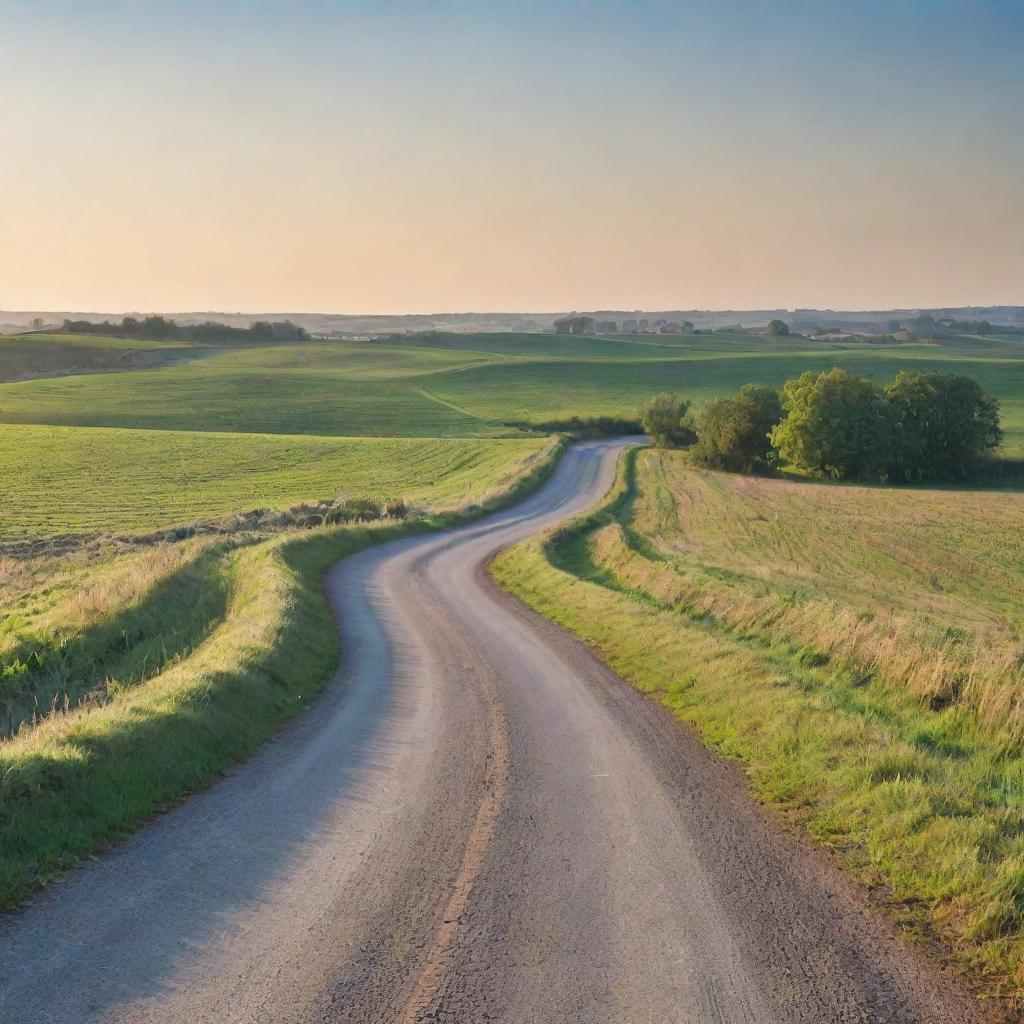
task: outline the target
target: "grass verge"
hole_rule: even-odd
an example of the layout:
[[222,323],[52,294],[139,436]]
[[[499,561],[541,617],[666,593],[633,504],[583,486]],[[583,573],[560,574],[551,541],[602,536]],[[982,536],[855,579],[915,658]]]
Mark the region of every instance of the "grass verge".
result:
[[602,506],[571,523],[500,554],[491,567],[494,577],[509,591],[592,646],[620,675],[695,726],[712,748],[743,761],[754,795],[800,824],[817,841],[833,849],[843,867],[877,891],[904,930],[931,941],[978,983],[982,992],[1019,1009],[1024,1002],[1024,836],[1020,813],[1024,792],[1024,761],[1019,748],[965,705],[936,706],[909,688],[896,686],[882,675],[861,671],[854,658],[830,658],[813,645],[799,644],[773,630],[771,620],[734,624],[690,600],[677,600],[658,585],[666,567],[654,555],[657,537],[632,535],[638,496],[636,450],[624,454],[616,485]]
[[338,664],[338,641],[333,619],[319,585],[324,570],[336,561],[370,545],[467,521],[511,502],[538,486],[550,474],[565,444],[556,438],[523,467],[523,472],[475,504],[426,518],[292,532],[255,545],[223,552],[221,566],[226,594],[223,617],[190,653],[134,686],[114,689],[103,701],[49,716],[0,744],[0,906],[11,909],[73,862],[132,831],[141,821],[207,784],[232,763],[253,752],[286,719],[297,712],[329,681]]

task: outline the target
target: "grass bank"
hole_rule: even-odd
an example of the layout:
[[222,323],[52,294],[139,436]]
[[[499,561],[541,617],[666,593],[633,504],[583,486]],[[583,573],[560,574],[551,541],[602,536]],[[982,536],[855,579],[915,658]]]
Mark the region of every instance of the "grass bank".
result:
[[1024,993],[1024,773],[1017,685],[997,670],[1017,649],[1016,605],[1008,598],[1021,586],[1015,527],[1024,511],[1021,495],[984,493],[988,527],[979,526],[970,492],[921,491],[911,503],[906,492],[763,480],[689,471],[678,456],[632,451],[624,456],[616,486],[606,502],[590,515],[499,555],[492,568],[501,585],[590,644],[622,676],[698,728],[710,746],[743,762],[756,797],[784,812],[835,853],[842,866],[875,889],[908,932],[935,941],[990,994],[1020,1007]]
[[[162,625],[188,609],[194,596],[178,575],[199,565],[216,572],[223,595],[223,613],[204,618],[204,635],[129,684],[107,687],[88,702],[67,710],[60,708],[0,743],[0,907],[11,908],[76,860],[132,831],[144,819],[209,783],[229,765],[254,751],[283,721],[303,708],[334,674],[339,654],[336,629],[319,584],[324,570],[339,559],[369,545],[470,520],[522,496],[543,482],[561,454],[564,442],[554,439],[509,479],[473,504],[417,519],[296,531],[246,546],[197,545],[197,553],[163,572],[154,570],[118,608],[128,620],[151,611],[158,592]],[[103,658],[97,636],[115,610],[113,591],[93,602],[100,611],[77,612],[94,676],[103,676]],[[120,650],[115,643],[113,657],[130,656],[132,645]],[[165,588],[172,579],[181,585],[170,597]]]

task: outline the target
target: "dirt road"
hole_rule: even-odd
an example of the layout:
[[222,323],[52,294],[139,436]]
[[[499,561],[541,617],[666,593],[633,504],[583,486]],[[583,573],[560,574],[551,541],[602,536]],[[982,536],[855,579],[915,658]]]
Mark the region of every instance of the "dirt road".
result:
[[574,641],[494,590],[480,568],[494,550],[594,503],[612,482],[617,445],[583,445],[568,453],[549,484],[521,506],[471,527],[371,549],[337,566],[327,580],[347,651],[341,673],[317,703],[247,764],[37,898],[24,912],[0,919],[0,1020],[24,1024],[104,1021],[204,1024],[419,1021],[668,1024],[824,1022],[956,1022],[972,1020],[972,1007],[879,920],[818,854],[784,840],[745,794],[737,771],[713,757],[661,708],[637,695]]

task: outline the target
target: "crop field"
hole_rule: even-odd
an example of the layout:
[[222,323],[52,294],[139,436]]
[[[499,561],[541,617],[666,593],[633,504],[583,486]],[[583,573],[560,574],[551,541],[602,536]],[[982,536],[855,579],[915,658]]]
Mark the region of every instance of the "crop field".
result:
[[88,426],[114,426],[178,430],[194,429],[246,433],[395,436],[467,435],[487,431],[478,417],[427,397],[408,379],[380,381],[352,379],[342,371],[299,369],[238,371],[211,366],[205,361],[189,366],[134,373],[66,377],[7,385],[0,392],[0,422]]
[[[0,387],[0,423],[349,436],[490,436],[516,433],[508,425],[601,416],[635,418],[641,405],[659,390],[676,390],[699,402],[750,381],[777,385],[807,369],[823,370],[839,364],[880,379],[889,379],[902,367],[961,372],[974,377],[1001,400],[1008,445],[1024,445],[1024,359],[993,341],[977,352],[956,346],[915,344],[884,347],[862,343],[820,342],[791,338],[778,341],[738,335],[646,336],[629,340],[531,335],[469,335],[454,349],[441,347],[452,335],[414,339],[410,344],[325,342],[198,350],[165,366],[126,374],[95,373],[22,381]],[[489,345],[491,352],[468,348]]]
[[502,357],[492,352],[409,346],[395,346],[383,343],[364,344],[337,342],[314,343],[252,347],[218,352],[207,364],[208,369],[228,372],[278,370],[327,370],[341,372],[347,380],[376,380],[408,377],[493,361]]
[[1024,862],[1019,809],[1024,796],[1023,494],[985,490],[864,487],[694,471],[682,453],[648,451],[625,461],[618,487],[603,509],[544,540],[531,541],[499,556],[494,571],[501,584],[593,645],[618,672],[696,726],[710,743],[745,763],[754,790],[764,801],[785,809],[854,873],[884,891],[895,914],[911,933],[941,937],[962,963],[976,969],[993,991],[1024,998],[1024,908],[1019,899]]
[[425,378],[420,382],[426,394],[492,422],[542,422],[592,416],[635,416],[642,404],[659,391],[676,391],[697,402],[734,390],[748,382],[778,386],[807,369],[821,371],[838,365],[886,381],[901,368],[963,373],[976,379],[1000,400],[1008,444],[1024,444],[1024,359],[974,357],[936,346],[912,345],[874,349],[861,345],[826,350],[739,352],[694,351],[671,359],[508,361]]
[[405,498],[410,504],[438,507],[477,499],[516,474],[546,444],[542,438],[491,440],[464,438],[350,438],[0,425],[0,542],[79,533],[129,533],[157,529],[259,507],[280,509],[307,500],[339,497]]
[[[459,334],[442,332],[410,336],[402,341],[402,347],[424,347],[501,354],[511,357],[571,359],[611,359],[616,360],[686,358],[693,355],[707,354],[718,356],[733,353],[774,355],[797,352],[821,353],[846,350],[853,346],[863,349],[869,347],[866,343],[828,337],[813,339],[799,335],[768,337],[722,331],[701,334],[581,335],[493,333],[475,333]],[[935,346],[905,345],[900,348],[930,347],[942,353],[947,348]],[[1022,340],[1017,336],[1015,343],[1019,349]]]

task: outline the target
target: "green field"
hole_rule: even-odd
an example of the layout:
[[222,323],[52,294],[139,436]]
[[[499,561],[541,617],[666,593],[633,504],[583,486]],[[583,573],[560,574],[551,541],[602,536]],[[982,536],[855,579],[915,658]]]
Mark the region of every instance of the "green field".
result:
[[1008,492],[851,486],[694,471],[683,453],[649,451],[625,462],[618,489],[602,509],[548,538],[529,542],[499,556],[494,571],[505,587],[588,642],[621,674],[697,727],[711,744],[744,762],[756,795],[791,814],[818,841],[831,847],[847,869],[885,893],[891,909],[911,933],[940,939],[994,991],[1024,1002],[1024,839],[1019,822],[1024,789],[1024,541],[1024,495]]
[[697,402],[735,390],[747,381],[777,386],[807,369],[821,371],[839,365],[881,380],[891,379],[901,367],[961,373],[973,377],[1000,399],[1008,443],[1024,444],[1024,359],[974,357],[928,344],[877,349],[864,345],[828,350],[737,352],[693,352],[670,359],[519,361],[469,368],[458,373],[436,374],[421,382],[426,395],[459,407],[467,413],[492,422],[539,422],[566,420],[574,416],[635,416],[639,408],[657,391],[676,391]]
[[68,534],[132,533],[213,518],[252,508],[283,508],[308,500],[340,497],[405,498],[408,503],[436,508],[476,500],[518,473],[546,442],[540,438],[489,440],[469,438],[356,438],[0,425],[0,503],[6,511],[0,521],[0,542]]
[[360,436],[486,436],[511,432],[508,426],[602,416],[635,418],[641,405],[659,390],[676,390],[698,402],[751,381],[777,385],[807,369],[824,370],[838,364],[885,381],[903,367],[964,373],[975,378],[1001,400],[1008,445],[1024,445],[1024,361],[1017,346],[987,339],[973,347],[969,338],[950,344],[873,345],[861,342],[813,341],[802,338],[774,340],[745,335],[644,336],[630,340],[539,335],[443,336],[412,339],[409,344],[325,342],[195,351],[195,358],[140,372],[59,377],[0,386],[0,422],[252,433]]

